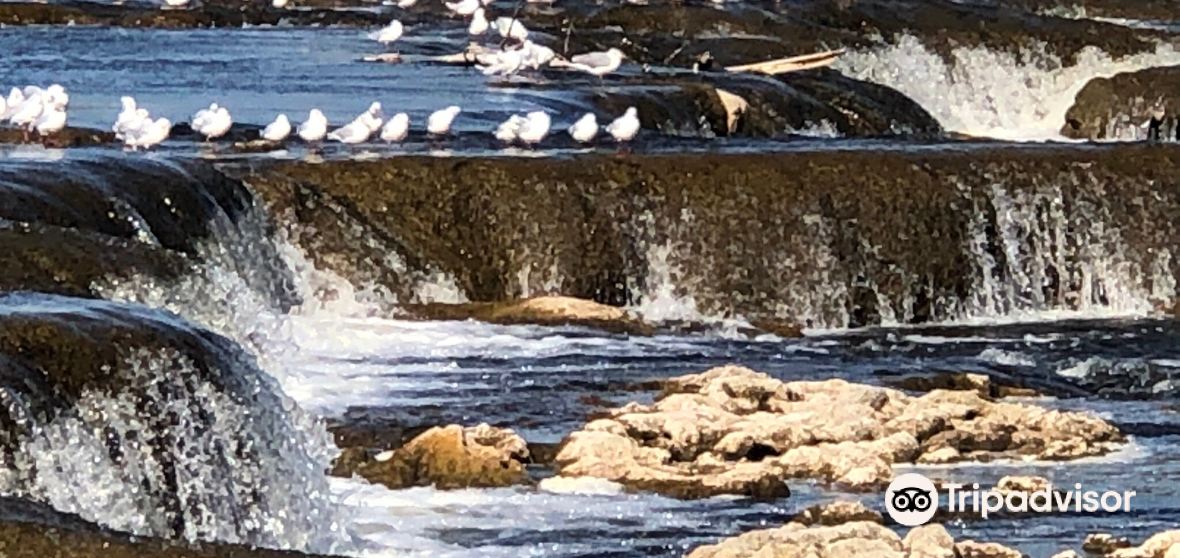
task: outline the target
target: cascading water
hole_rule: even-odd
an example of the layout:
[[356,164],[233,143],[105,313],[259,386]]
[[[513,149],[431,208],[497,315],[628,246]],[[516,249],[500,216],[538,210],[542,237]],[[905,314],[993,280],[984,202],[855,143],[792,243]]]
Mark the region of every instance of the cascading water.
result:
[[895,37],[889,46],[850,52],[841,57],[836,67],[849,76],[893,87],[920,103],[948,130],[974,136],[1016,140],[1059,139],[1065,117],[1077,94],[1092,79],[1153,67],[1180,64],[1180,53],[1169,44],[1160,44],[1155,51],[1115,59],[1097,47],[1082,48],[1071,65],[1067,65],[1043,45],[1034,45],[1018,53],[1001,52],[984,47],[960,47],[953,50],[949,61],[923,44],[922,39],[908,34]]

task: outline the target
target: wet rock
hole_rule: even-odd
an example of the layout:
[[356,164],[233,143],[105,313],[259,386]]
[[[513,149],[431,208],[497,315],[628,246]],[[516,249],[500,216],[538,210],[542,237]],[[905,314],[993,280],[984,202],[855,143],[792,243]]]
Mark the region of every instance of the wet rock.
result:
[[686,498],[726,494],[771,497],[787,494],[786,478],[816,478],[855,490],[878,490],[892,478],[892,463],[990,460],[999,457],[1072,458],[1106,453],[1124,439],[1115,427],[1093,416],[1048,410],[1033,406],[989,402],[974,392],[937,390],[918,398],[898,391],[836,380],[785,383],[746,368],[729,366],[667,380],[662,397],[652,405],[631,403],[611,411],[569,436],[555,459],[561,475],[601,477],[640,490],[649,490]]
[[847,523],[863,521],[881,524],[883,520],[881,514],[875,510],[869,508],[859,501],[837,501],[826,504],[820,504],[809,507],[792,518],[790,522],[810,527],[819,525],[826,526],[832,526]]
[[490,323],[510,325],[581,326],[619,333],[650,334],[655,329],[621,308],[566,296],[544,296],[523,300],[489,303],[405,305],[402,310],[417,318],[432,320],[454,320],[473,319]]
[[432,485],[440,489],[501,487],[526,482],[527,478],[524,468],[529,456],[526,442],[511,431],[483,424],[466,428],[456,425],[429,429],[400,448],[381,453],[353,467],[351,471],[341,468],[341,472],[351,472],[371,482],[382,484],[392,489]]
[[27,134],[23,130],[12,128],[0,128],[0,144],[39,144],[52,148],[87,147],[115,143],[114,133],[99,130],[68,127],[59,132],[43,136],[37,133]]
[[1024,555],[1020,552],[997,543],[983,543],[969,540],[955,543],[955,550],[959,558],[1024,558]]
[[1065,550],[1055,554],[1050,558],[1082,558],[1076,551],[1072,550]]
[[1142,544],[1136,547],[1129,547],[1116,549],[1110,552],[1107,556],[1114,558],[1171,558],[1180,552],[1180,530],[1162,531],[1150,537]]
[[939,373],[934,375],[922,374],[887,378],[882,382],[887,386],[904,390],[920,392],[929,392],[937,389],[975,391],[983,398],[1000,399],[1007,397],[1034,397],[1040,394],[1037,390],[1019,385],[984,374],[972,373]]
[[376,13],[359,10],[336,10],[326,9],[288,10],[274,9],[266,2],[239,3],[214,0],[194,4],[183,9],[162,10],[154,6],[140,5],[115,5],[84,2],[66,2],[47,4],[31,2],[13,2],[0,4],[0,23],[7,25],[103,25],[127,27],[174,28],[215,27],[241,27],[245,25],[276,25],[283,21],[298,25],[373,25],[382,21]]
[[956,558],[954,539],[941,524],[929,524],[911,529],[903,540],[903,545],[908,551],[907,558]]
[[1180,86],[1180,66],[1168,66],[1121,73],[1108,78],[1102,77],[1091,79],[1075,97],[1074,103],[1067,112],[1061,133],[1067,137],[1079,139],[1146,139],[1146,129],[1142,126],[1151,120],[1155,111],[1161,107],[1164,111],[1161,133],[1167,139],[1176,138],[1180,129],[1177,125],[1177,117],[1180,113],[1180,104],[1175,95],[1168,94]]
[[1032,476],[1005,476],[998,481],[995,488],[999,491],[1004,493],[1011,492],[1022,492],[1029,493],[1047,489],[1052,486],[1050,481],[1044,477]]
[[1103,555],[1109,554],[1118,549],[1127,548],[1132,546],[1131,542],[1125,537],[1117,537],[1108,533],[1094,533],[1086,536],[1082,546],[1083,550],[1087,552]]
[[936,523],[912,529],[903,539],[891,530],[871,521],[854,521],[835,525],[808,525],[792,522],[778,528],[751,531],[713,544],[699,547],[688,553],[687,558],[748,558],[769,556],[826,558],[1021,558],[1019,553],[997,544],[988,544],[965,541],[956,544],[945,528]]

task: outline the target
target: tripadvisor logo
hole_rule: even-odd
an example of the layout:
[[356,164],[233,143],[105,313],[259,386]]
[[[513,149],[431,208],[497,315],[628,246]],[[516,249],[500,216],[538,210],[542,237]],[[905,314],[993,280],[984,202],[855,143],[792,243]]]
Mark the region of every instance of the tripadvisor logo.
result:
[[[966,485],[949,483],[943,485],[946,495],[945,503],[948,513],[972,512],[984,519],[997,512],[1022,513],[1108,513],[1129,512],[1135,491],[1087,490],[1078,482],[1066,490],[1055,489],[1050,483],[1031,491],[1015,490],[980,489],[979,483],[973,483],[968,491]],[[932,519],[940,505],[940,493],[930,479],[918,473],[908,473],[896,477],[887,488],[885,496],[885,507],[889,516],[899,524],[910,527],[923,525]]]

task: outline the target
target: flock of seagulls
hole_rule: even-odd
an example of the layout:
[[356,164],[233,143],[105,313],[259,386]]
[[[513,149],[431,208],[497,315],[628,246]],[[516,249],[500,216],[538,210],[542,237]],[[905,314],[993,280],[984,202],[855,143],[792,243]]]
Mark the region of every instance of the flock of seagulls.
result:
[[[470,19],[467,25],[468,35],[475,37],[494,31],[504,40],[500,48],[473,48],[475,64],[484,75],[512,75],[525,68],[539,69],[544,66],[573,69],[601,77],[618,70],[626,57],[618,48],[580,54],[564,59],[549,48],[529,40],[530,31],[519,19],[512,17],[490,19],[486,8],[493,0],[443,0],[447,8],[456,15]],[[327,117],[318,109],[310,110],[306,119],[295,128],[285,114],[280,114],[260,132],[260,139],[276,144],[285,142],[293,133],[304,142],[315,144],[326,140],[346,144],[362,144],[376,137],[385,142],[401,142],[408,136],[412,124],[409,115],[403,112],[386,119],[380,102],[373,102],[367,110],[343,126],[331,130]],[[13,88],[6,98],[0,98],[0,124],[6,121],[30,134],[50,135],[65,129],[69,96],[61,85],[54,84],[44,88],[30,85],[21,89]],[[168,118],[155,118],[130,95],[121,98],[122,108],[112,127],[115,137],[131,150],[149,149],[166,141],[172,132],[173,124]],[[493,134],[499,141],[535,146],[548,137],[553,121],[546,111],[533,111],[523,115],[516,114],[496,127]],[[192,131],[209,142],[227,135],[235,122],[226,107],[213,103],[193,114],[189,121]],[[603,128],[617,142],[628,142],[636,136],[640,128],[637,109],[633,106]],[[462,109],[453,105],[435,111],[426,118],[425,129],[432,136],[447,135]],[[567,128],[568,135],[578,143],[591,143],[600,133],[598,116],[588,112]],[[393,20],[388,25],[369,34],[370,39],[386,45],[397,42],[406,32],[401,21]],[[167,6],[177,8],[186,6],[190,0],[163,0]],[[403,9],[414,5],[418,0],[396,0],[396,5]],[[289,0],[271,0],[274,7],[283,9]]]
[[48,135],[61,131],[67,124],[67,109],[69,102],[69,96],[64,87],[58,84],[53,84],[44,89],[31,84],[23,88],[12,88],[7,96],[0,99],[0,123],[6,121],[23,130],[26,135],[35,132],[41,135]]
[[[352,145],[368,142],[375,137],[386,143],[400,142],[408,137],[412,121],[407,113],[400,112],[386,119],[381,102],[373,102],[367,109],[345,125],[332,129],[327,118],[319,108],[311,109],[303,122],[294,127],[286,114],[280,114],[260,132],[260,139],[275,144],[284,143],[293,134],[306,143],[314,144],[329,141]],[[153,119],[147,109],[140,107],[134,97],[124,96],[121,100],[122,108],[112,128],[117,138],[130,150],[147,149],[160,144],[169,137],[173,124],[166,118]],[[536,146],[550,134],[552,117],[546,111],[534,111],[523,115],[513,115],[494,130],[495,139],[510,144],[519,142],[527,146]],[[226,107],[213,103],[192,115],[188,126],[208,142],[225,136],[234,125],[232,115]],[[32,110],[23,107],[63,107],[69,101],[63,89],[51,87],[43,95],[18,103],[9,120],[15,124],[27,126]],[[640,128],[637,108],[631,107],[603,128],[617,142],[628,142],[636,136]],[[463,109],[453,105],[432,112],[426,119],[425,130],[431,136],[442,136],[450,133],[452,125]],[[600,127],[595,113],[587,113],[567,128],[568,135],[578,143],[589,143],[599,135]],[[27,129],[46,135],[64,128],[65,116],[62,108],[60,123],[49,127],[34,125]],[[22,90],[13,89],[8,101],[23,95]]]

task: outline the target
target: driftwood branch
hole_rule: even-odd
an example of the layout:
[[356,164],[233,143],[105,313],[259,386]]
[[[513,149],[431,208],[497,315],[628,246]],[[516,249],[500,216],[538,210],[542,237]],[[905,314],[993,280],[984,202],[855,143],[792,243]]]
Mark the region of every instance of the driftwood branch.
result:
[[844,53],[844,49],[835,50],[756,63],[727,67],[726,70],[730,72],[753,72],[774,75],[829,66],[833,63]]

